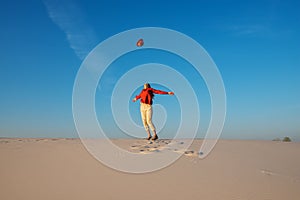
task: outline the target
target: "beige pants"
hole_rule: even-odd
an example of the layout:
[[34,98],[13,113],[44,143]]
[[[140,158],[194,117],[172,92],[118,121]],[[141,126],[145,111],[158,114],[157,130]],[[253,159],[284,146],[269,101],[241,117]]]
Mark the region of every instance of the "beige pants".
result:
[[144,127],[147,132],[149,132],[149,126],[153,133],[154,132],[156,131],[155,127],[152,122],[152,105],[147,104],[143,103],[141,103],[140,108],[142,120]]

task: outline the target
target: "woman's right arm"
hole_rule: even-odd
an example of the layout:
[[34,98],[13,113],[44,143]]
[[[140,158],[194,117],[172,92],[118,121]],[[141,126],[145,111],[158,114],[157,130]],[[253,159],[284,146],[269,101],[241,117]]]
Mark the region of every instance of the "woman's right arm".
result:
[[141,92],[140,94],[136,96],[133,100],[133,102],[135,102],[139,99],[141,98]]

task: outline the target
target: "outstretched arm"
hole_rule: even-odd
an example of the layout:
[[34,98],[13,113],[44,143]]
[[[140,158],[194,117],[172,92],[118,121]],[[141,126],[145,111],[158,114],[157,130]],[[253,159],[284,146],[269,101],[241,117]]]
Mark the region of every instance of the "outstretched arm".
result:
[[159,90],[154,89],[152,88],[153,93],[158,94],[165,94],[174,95],[174,92],[167,92]]
[[141,98],[141,93],[135,97],[132,101],[135,102],[139,99]]

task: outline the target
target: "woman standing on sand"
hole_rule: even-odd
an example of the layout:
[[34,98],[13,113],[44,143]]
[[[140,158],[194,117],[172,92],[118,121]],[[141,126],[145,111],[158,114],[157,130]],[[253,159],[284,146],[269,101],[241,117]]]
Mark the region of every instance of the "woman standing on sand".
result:
[[[133,100],[133,102],[138,101],[136,100],[141,99],[141,103],[140,108],[142,120],[144,127],[148,135],[147,141],[148,140],[152,139],[153,140],[157,140],[158,138],[155,127],[152,122],[152,106],[154,95],[155,94],[163,94],[174,95],[174,92],[167,92],[151,88],[150,84],[149,83],[145,83],[147,84],[144,84],[144,88],[139,95],[136,96]],[[151,136],[149,128],[150,127],[153,133],[153,137],[151,137]]]

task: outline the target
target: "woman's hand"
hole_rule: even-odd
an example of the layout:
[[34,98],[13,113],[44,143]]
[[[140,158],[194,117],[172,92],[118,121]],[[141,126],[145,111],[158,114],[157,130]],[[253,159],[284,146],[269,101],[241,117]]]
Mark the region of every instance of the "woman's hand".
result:
[[135,98],[131,101],[136,102],[138,100]]
[[169,95],[174,95],[174,92],[168,92]]

